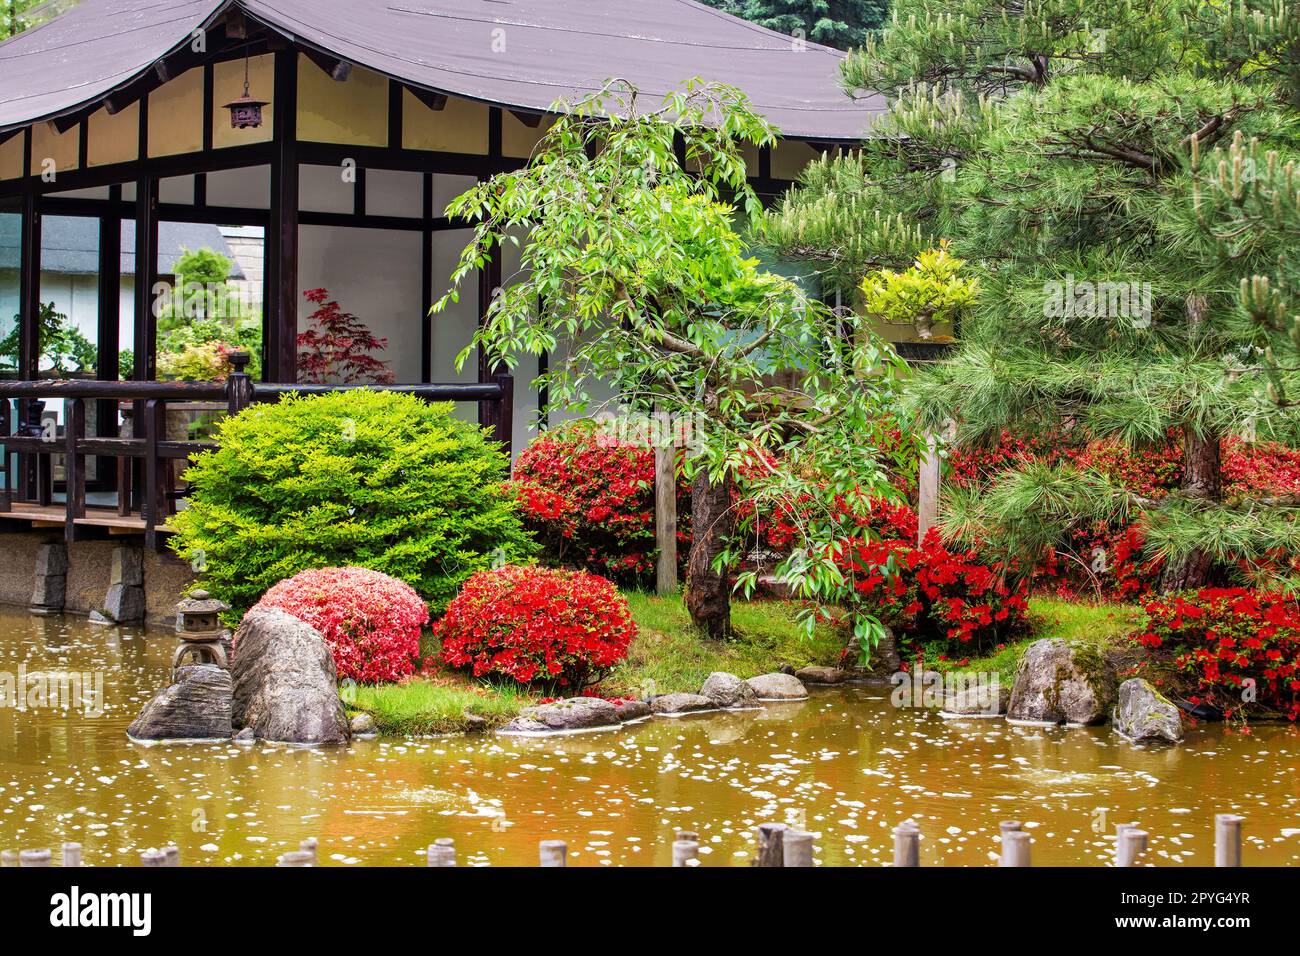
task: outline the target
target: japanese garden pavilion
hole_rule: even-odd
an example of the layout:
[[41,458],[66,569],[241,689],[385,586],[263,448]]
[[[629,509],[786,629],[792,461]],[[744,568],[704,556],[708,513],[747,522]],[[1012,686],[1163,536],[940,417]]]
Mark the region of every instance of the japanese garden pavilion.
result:
[[[454,358],[468,341],[492,292],[515,267],[508,255],[481,272],[477,301],[470,295],[435,320],[428,316],[469,233],[440,214],[446,202],[476,180],[525,164],[556,100],[578,98],[617,76],[656,98],[695,76],[734,84],[784,133],[781,143],[750,156],[751,182],[765,198],[780,195],[810,158],[855,143],[884,104],[879,97],[849,98],[839,86],[840,52],[773,32],[688,0],[86,0],[0,45],[0,221],[8,217],[13,246],[0,245],[0,338],[18,329],[16,355],[0,359],[0,394],[26,403],[52,375],[41,361],[42,219],[83,216],[97,223],[99,262],[96,317],[83,331],[98,357],[86,378],[117,381],[120,357],[131,349],[130,381],[137,387],[158,377],[155,303],[160,223],[203,223],[262,231],[262,377],[268,384],[297,381],[296,336],[305,317],[303,291],[321,287],[388,341],[385,354],[399,383],[479,383],[493,380],[486,367],[455,369]],[[544,397],[520,386],[503,418],[516,449],[532,434]],[[234,126],[228,106],[246,92],[263,102],[260,125]],[[120,423],[99,393],[91,438],[115,436]],[[133,292],[122,296],[123,259],[134,266]],[[536,370],[520,367],[521,386]],[[112,453],[103,442],[90,455]]]

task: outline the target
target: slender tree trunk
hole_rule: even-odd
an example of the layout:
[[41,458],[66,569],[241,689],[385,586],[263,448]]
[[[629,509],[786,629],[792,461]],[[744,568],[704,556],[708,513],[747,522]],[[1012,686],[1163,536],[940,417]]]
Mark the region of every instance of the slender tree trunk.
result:
[[[1184,454],[1183,476],[1180,491],[1182,495],[1189,498],[1216,501],[1222,497],[1222,474],[1220,452],[1220,437],[1217,433],[1201,434],[1186,426],[1183,432]],[[1199,548],[1187,554],[1168,561],[1162,574],[1161,590],[1166,592],[1203,587],[1208,583],[1211,566],[1210,556]]]
[[686,601],[693,623],[713,639],[727,639],[731,634],[729,574],[715,571],[712,563],[732,534],[734,521],[731,510],[731,483],[728,478],[716,485],[711,483],[705,469],[701,468],[694,477],[692,485],[692,540],[687,566]]
[[[1180,492],[1185,498],[1217,502],[1222,496],[1221,437],[1216,431],[1200,432],[1189,425],[1183,427],[1184,463]],[[1204,587],[1208,582],[1212,559],[1205,551],[1197,549],[1185,555],[1168,561],[1162,574],[1161,590],[1165,592]],[[1194,336],[1204,322],[1207,304],[1203,296],[1190,296],[1187,302],[1186,311],[1189,332]]]

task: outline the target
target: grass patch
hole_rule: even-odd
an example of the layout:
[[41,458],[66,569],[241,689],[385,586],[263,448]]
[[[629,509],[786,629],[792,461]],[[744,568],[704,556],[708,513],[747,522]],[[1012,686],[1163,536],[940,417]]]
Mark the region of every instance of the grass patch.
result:
[[[462,675],[449,673],[432,677],[422,677],[395,684],[358,686],[351,708],[371,714],[380,733],[386,735],[423,735],[461,731],[475,724],[488,727],[503,724],[538,697],[516,686],[475,681]],[[482,718],[482,725],[465,715]]]
[[814,664],[837,664],[846,641],[845,633],[828,625],[818,625],[811,639],[796,618],[798,604],[772,600],[733,603],[732,610],[734,638],[726,642],[709,641],[693,628],[681,596],[661,597],[643,593],[625,593],[640,631],[626,658],[601,685],[607,693],[644,695],[652,686],[655,693],[696,692],[710,672],[726,671],[744,678],[774,671],[785,665],[799,667]]
[[1071,642],[1092,645],[1101,653],[1120,645],[1125,637],[1135,631],[1141,618],[1141,607],[1135,604],[1079,602],[1044,596],[1030,597],[1028,619],[1031,631],[1024,638],[1006,644],[1004,648],[982,657],[974,658],[959,668],[951,661],[947,663],[946,668],[998,673],[1000,681],[1010,685],[1024,651],[1031,643],[1046,638],[1061,638]]

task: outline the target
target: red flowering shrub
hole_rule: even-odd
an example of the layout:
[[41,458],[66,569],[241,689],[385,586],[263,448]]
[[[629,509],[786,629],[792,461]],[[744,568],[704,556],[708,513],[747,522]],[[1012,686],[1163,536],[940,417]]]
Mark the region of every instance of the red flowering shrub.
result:
[[871,531],[867,537],[852,536],[839,543],[838,563],[846,578],[844,604],[876,615],[885,623],[904,632],[904,644],[937,639],[951,642],[968,652],[997,642],[1022,625],[1027,606],[1026,583],[1010,586],[1001,567],[982,562],[974,550],[951,550],[933,528],[917,547],[917,516],[908,506],[876,502],[871,518],[863,526]]
[[339,678],[371,683],[399,680],[413,673],[418,656],[421,629],[429,620],[428,608],[411,586],[382,573],[359,567],[308,569],[271,587],[255,607],[280,609],[315,627],[324,637],[334,658]]
[[537,682],[578,692],[585,686],[598,682],[610,668],[624,657],[637,630],[627,603],[609,580],[587,573],[530,566],[510,566],[473,575],[451,603],[445,616],[433,628],[441,642],[443,662],[457,668],[470,667],[475,677],[501,675],[523,683]]
[[[625,582],[653,572],[657,556],[654,508],[654,450],[648,446],[624,441],[601,431],[593,422],[582,421],[542,433],[518,458],[510,487],[517,500],[526,526],[535,533],[548,563],[577,565]],[[679,552],[684,554],[690,537],[681,529],[689,503],[689,489],[679,488]]]
[[1134,640],[1151,653],[1170,659],[1177,669],[1190,676],[1196,686],[1190,702],[1210,704],[1222,711],[1226,717],[1243,716],[1252,709],[1279,712],[1294,720],[1300,715],[1300,605],[1289,595],[1238,588],[1207,588],[1150,601],[1145,605],[1146,619],[1144,630]]

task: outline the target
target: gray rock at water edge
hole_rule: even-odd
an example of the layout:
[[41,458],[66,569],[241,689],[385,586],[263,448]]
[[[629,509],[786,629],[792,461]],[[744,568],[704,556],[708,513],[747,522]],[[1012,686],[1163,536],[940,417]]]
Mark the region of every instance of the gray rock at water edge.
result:
[[850,677],[850,673],[839,668],[820,665],[812,665],[798,669],[794,672],[794,676],[804,684],[823,684],[830,685],[842,683]]
[[808,696],[806,687],[795,676],[779,673],[771,673],[749,678],[747,682],[759,700],[797,700]]
[[1100,723],[1108,717],[1116,699],[1116,680],[1113,670],[1096,647],[1069,643],[1061,639],[1044,639],[1031,644],[1026,650],[1019,665],[1007,712],[1007,719],[1054,723],[1091,724]]
[[89,623],[99,625],[108,626],[112,626],[115,622],[110,619],[99,610],[92,610],[88,616]]
[[102,610],[103,615],[115,623],[130,624],[142,622],[145,616],[145,596],[143,587],[119,583],[110,585],[105,600],[105,604]]
[[515,732],[538,733],[582,730],[617,725],[619,721],[617,709],[613,703],[602,698],[586,697],[576,697],[525,708],[501,730],[506,733]]
[[353,735],[373,735],[377,734],[377,726],[373,717],[367,713],[361,712],[353,715],[350,722],[350,730]]
[[687,713],[713,710],[718,708],[718,704],[709,698],[698,694],[684,693],[669,693],[654,697],[650,703],[652,713],[658,715]]
[[732,674],[724,672],[713,672],[707,677],[702,686],[699,695],[712,701],[714,706],[728,709],[754,707],[758,705],[757,699],[752,689],[746,681]]
[[635,699],[621,701],[615,704],[618,719],[623,722],[642,719],[651,715],[651,707],[646,701]]
[[1011,694],[1011,687],[999,682],[995,694],[992,684],[977,685],[954,690],[945,694],[942,710],[948,713],[959,715],[982,715],[989,716],[1005,714],[1008,710]]
[[232,739],[235,743],[242,744],[253,744],[256,740],[256,735],[251,727],[245,727],[240,730],[234,735]]
[[34,609],[63,609],[66,599],[66,577],[62,575],[38,575],[35,579],[31,603]]
[[279,609],[254,609],[245,616],[234,638],[235,652],[231,672],[234,683],[233,718],[236,726],[252,728],[258,738],[278,742],[310,744],[344,743],[349,739],[349,724],[338,694],[336,666],[322,635],[308,624]]
[[1118,693],[1118,703],[1113,715],[1113,728],[1122,735],[1136,741],[1161,739],[1175,744],[1181,741],[1184,733],[1180,713],[1177,706],[1163,696],[1146,679],[1132,678],[1121,683]]
[[232,733],[232,683],[229,672],[214,665],[204,664],[184,666],[178,669],[175,683],[161,691],[150,700],[127,730],[128,736],[137,740],[229,739]]

